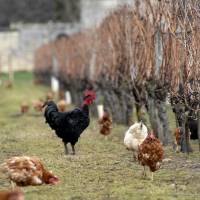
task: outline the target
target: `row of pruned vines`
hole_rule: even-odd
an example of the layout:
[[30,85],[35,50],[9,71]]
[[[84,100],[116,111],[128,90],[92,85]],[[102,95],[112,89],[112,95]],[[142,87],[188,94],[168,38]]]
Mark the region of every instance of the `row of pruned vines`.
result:
[[197,123],[198,116],[200,116],[199,109],[200,100],[199,89],[199,83],[200,71],[199,67],[200,49],[199,41],[200,37],[199,30],[199,21],[200,13],[198,0],[150,1],[145,0],[141,1],[136,1],[134,6],[122,6],[110,13],[97,28],[88,30],[69,36],[62,35],[54,41],[42,46],[36,51],[35,58],[35,73],[37,78],[48,83],[50,75],[58,77],[63,88],[71,92],[74,104],[80,104],[82,93],[85,88],[94,88],[97,92],[97,104],[103,103],[106,110],[112,113],[113,120],[118,123],[131,124],[133,107],[135,105],[138,120],[145,120],[143,110],[146,110],[149,116],[151,126],[157,136],[166,144],[170,142],[169,127],[166,108],[166,100],[169,95],[171,102],[177,121],[177,126],[184,127],[183,147],[184,151],[189,151],[190,147],[188,137],[191,123]]

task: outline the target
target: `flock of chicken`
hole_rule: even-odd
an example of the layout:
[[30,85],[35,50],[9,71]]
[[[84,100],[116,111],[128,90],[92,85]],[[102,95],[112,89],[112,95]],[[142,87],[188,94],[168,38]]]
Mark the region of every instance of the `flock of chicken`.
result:
[[[89,112],[89,105],[92,104],[96,97],[95,91],[87,90],[84,93],[83,102],[80,108],[75,108],[74,110],[66,112],[63,109],[66,103],[62,102],[57,106],[51,98],[48,98],[47,101],[40,104],[40,110],[44,108],[44,116],[48,124],[55,132],[58,137],[61,138],[64,145],[65,153],[69,155],[68,142],[71,146],[72,150],[72,154],[75,154],[75,144],[77,143],[80,136],[89,125],[90,121]],[[1,166],[2,171],[6,174],[12,185],[13,191],[9,192],[0,192],[0,199],[4,200],[9,199],[9,195],[13,196],[14,193],[16,197],[11,199],[23,200],[23,194],[21,190],[14,190],[14,183],[18,186],[22,186],[48,184],[56,184],[59,182],[59,178],[45,168],[41,161],[37,158],[25,156],[13,157],[5,161]],[[152,181],[153,179],[153,172],[159,169],[163,158],[164,153],[162,145],[158,139],[154,136],[153,131],[149,133],[146,126],[141,122],[137,122],[130,127],[125,134],[124,143],[127,149],[133,152],[134,158],[140,164],[144,167],[143,175],[146,176],[145,167],[147,165],[152,173]],[[112,129],[112,120],[108,112],[104,112],[103,117],[98,121],[100,128],[100,133],[105,136],[109,135]],[[26,110],[23,105],[21,109]]]
[[[43,100],[42,98],[32,101],[32,106],[35,111],[41,113],[43,110],[43,106],[46,101],[49,101],[54,99],[54,93],[50,91],[46,94],[46,100]],[[59,111],[62,112],[66,111],[66,109],[67,105],[65,100],[64,99],[61,95],[61,94],[59,95],[61,100],[59,100],[57,104],[58,108]],[[20,112],[21,114],[25,114],[29,112],[30,108],[30,105],[26,102],[22,102],[20,106]]]

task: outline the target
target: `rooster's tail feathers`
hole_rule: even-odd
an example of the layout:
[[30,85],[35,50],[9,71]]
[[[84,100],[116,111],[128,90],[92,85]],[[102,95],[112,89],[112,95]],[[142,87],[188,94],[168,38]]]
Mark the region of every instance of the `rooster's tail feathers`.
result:
[[47,122],[51,128],[55,130],[56,128],[57,126],[58,128],[59,118],[59,114],[57,106],[53,101],[50,101],[46,103],[47,107],[46,107],[44,115],[46,120],[46,124]]

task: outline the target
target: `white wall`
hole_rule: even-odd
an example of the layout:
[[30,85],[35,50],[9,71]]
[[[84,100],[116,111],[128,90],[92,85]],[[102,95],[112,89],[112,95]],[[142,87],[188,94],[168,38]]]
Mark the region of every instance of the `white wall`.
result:
[[86,28],[93,26],[101,22],[102,19],[108,14],[110,10],[114,9],[118,6],[122,4],[133,4],[134,2],[134,0],[81,0],[81,22],[83,27]]

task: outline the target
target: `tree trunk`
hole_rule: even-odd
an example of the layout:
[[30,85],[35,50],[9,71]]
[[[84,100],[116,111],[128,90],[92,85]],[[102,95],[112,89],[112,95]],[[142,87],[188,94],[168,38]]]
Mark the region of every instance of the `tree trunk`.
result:
[[119,91],[121,92],[116,95],[118,97],[119,101],[120,111],[121,115],[120,115],[122,123],[126,125],[129,125],[128,109],[128,104],[127,99],[123,91]]
[[161,125],[160,118],[159,120],[158,114],[158,110],[155,104],[155,100],[151,97],[149,97],[148,100],[148,106],[149,110],[148,111],[151,125],[155,135],[157,137],[163,142],[164,142],[164,138],[162,132],[163,134],[163,127]]
[[197,116],[198,130],[197,129],[198,133],[198,138],[199,148],[199,152],[200,150],[200,110],[198,110]]
[[97,104],[96,103],[92,103],[94,104],[90,105],[90,112],[92,116],[97,117],[98,117]]
[[140,121],[142,121],[141,110],[141,104],[140,106],[137,102],[135,105],[136,111],[137,120]]
[[121,108],[119,96],[113,91],[112,91],[110,96],[111,102],[110,102],[112,110],[113,121],[117,122],[115,123],[120,123],[125,124],[124,120],[123,119],[123,113],[121,112]]
[[188,119],[188,117],[187,113],[184,112],[182,119],[183,119],[182,122],[181,126],[183,129],[183,134],[181,136],[181,142],[180,140],[181,148],[181,152],[186,153],[192,152],[193,151],[190,144],[189,139],[190,136],[189,135]]
[[126,113],[127,121],[127,125],[129,125],[133,124],[133,104],[130,100],[130,102],[127,102],[127,108]]
[[114,122],[126,125],[130,125],[133,112],[133,104],[127,99],[123,93],[115,92],[114,90],[110,89],[111,90],[102,89],[102,92],[104,96],[104,107],[108,112],[112,114],[112,117]]
[[143,112],[143,108],[140,104],[136,103],[135,104],[136,112],[137,120],[140,121],[144,122],[146,125],[147,122]]
[[170,144],[168,143],[172,141],[171,138],[169,131],[169,125],[167,113],[166,108],[166,103],[162,101],[161,102],[156,104],[158,109],[158,116],[160,120],[163,132],[160,134],[163,134],[163,144],[165,145]]

